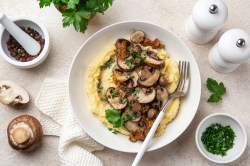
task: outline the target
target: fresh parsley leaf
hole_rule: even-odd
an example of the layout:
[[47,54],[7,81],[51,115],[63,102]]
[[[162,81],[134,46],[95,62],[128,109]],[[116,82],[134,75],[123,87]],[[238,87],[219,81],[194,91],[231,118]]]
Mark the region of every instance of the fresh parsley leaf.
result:
[[223,82],[219,83],[217,81],[210,78],[207,79],[207,83],[206,85],[208,89],[209,90],[213,93],[208,100],[208,102],[213,102],[211,103],[217,102],[221,100],[222,100],[222,96],[226,93],[226,89],[223,83],[221,83]]
[[70,9],[75,9],[76,6],[79,2],[79,0],[69,0],[67,4],[67,8]]
[[47,7],[45,6],[50,6],[53,0],[40,0],[39,4],[40,8]]
[[125,119],[124,117],[121,117],[119,111],[116,109],[107,109],[106,111],[105,109],[106,118],[108,121],[108,122],[112,124],[114,128],[118,128],[122,126],[123,126]]
[[65,7],[66,8],[61,11],[62,12],[63,18],[62,23],[63,21],[63,27],[67,27],[71,25],[73,25],[76,31],[84,32],[87,28],[89,22],[96,14],[97,13],[102,13],[102,14],[113,4],[113,0],[40,0],[39,4],[40,8],[41,8],[52,5],[50,4],[53,3],[57,8],[61,7]]
[[106,70],[104,69],[110,68],[115,61],[115,60],[111,58],[111,59],[108,60],[104,65],[100,66],[101,71],[102,70]]
[[212,94],[208,100],[208,102],[212,102],[211,103],[220,101],[222,98],[216,94]]

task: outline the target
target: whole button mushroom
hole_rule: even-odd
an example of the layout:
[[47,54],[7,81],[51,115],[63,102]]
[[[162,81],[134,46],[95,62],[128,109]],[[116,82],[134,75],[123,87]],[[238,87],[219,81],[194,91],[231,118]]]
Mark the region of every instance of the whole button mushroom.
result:
[[134,31],[136,32],[132,33],[130,39],[133,43],[138,44],[144,41],[145,37],[145,33],[143,31],[137,30],[139,31]]
[[41,144],[42,139],[43,135],[41,124],[39,122],[35,117],[28,115],[22,115],[12,120],[8,126],[7,131],[9,144],[13,149],[23,151],[30,151],[40,146]]
[[11,81],[1,81],[0,84],[0,102],[3,104],[11,106],[17,108],[23,106],[28,103],[30,99],[28,94],[26,90],[24,88],[17,84]]

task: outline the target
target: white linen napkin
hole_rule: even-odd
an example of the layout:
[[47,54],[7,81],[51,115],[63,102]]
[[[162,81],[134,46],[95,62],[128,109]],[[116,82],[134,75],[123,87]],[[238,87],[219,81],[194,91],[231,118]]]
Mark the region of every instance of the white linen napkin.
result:
[[59,145],[59,154],[61,162],[63,166],[103,166],[102,162],[95,156],[91,152],[98,150],[102,150],[104,147],[92,139],[80,126],[78,122],[74,116],[70,107],[69,100],[67,83],[59,80],[53,79],[45,79],[45,80],[36,100],[36,107],[40,110],[40,115],[39,120],[43,128],[44,135],[60,136]]

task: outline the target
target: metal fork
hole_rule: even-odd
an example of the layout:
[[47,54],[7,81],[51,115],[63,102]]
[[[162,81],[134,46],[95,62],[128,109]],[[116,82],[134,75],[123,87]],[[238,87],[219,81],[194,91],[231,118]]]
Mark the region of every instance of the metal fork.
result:
[[161,121],[164,114],[167,108],[174,98],[182,97],[183,96],[187,93],[189,85],[189,62],[185,61],[179,61],[179,64],[180,78],[178,86],[176,90],[173,94],[171,94],[168,100],[164,105],[161,110],[149,132],[146,137],[143,143],[141,148],[137,154],[132,166],[136,166],[138,165],[146,150],[158,126]]

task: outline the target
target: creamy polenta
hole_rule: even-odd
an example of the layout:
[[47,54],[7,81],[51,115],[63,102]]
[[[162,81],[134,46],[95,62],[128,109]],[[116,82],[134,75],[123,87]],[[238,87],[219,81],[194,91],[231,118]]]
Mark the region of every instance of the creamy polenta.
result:
[[[104,123],[108,128],[113,128],[113,125],[106,120],[105,111],[107,109],[112,109],[112,106],[107,102],[102,102],[102,98],[98,92],[98,85],[101,80],[102,84],[102,91],[106,92],[109,87],[117,87],[112,78],[112,69],[116,64],[116,62],[114,63],[108,68],[102,71],[100,70],[100,66],[104,65],[109,59],[115,56],[115,46],[111,46],[113,47],[107,49],[92,62],[89,68],[86,91],[88,96],[90,105],[90,109],[93,113],[99,117],[100,121]],[[166,88],[169,94],[173,93],[176,89],[178,85],[179,79],[179,73],[178,66],[175,61],[171,60],[165,49],[154,49],[150,46],[145,47],[141,46],[143,50],[151,50],[155,52],[159,57],[165,61],[165,66],[161,69],[161,73],[166,76],[167,83]],[[166,111],[162,120],[154,136],[160,136],[163,134],[168,123],[172,121],[176,116],[179,110],[180,100],[178,99],[174,99]],[[114,129],[117,131],[125,135],[130,135],[130,132],[124,127]]]

